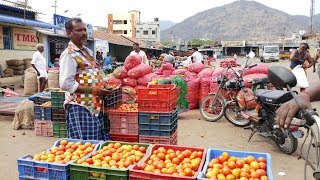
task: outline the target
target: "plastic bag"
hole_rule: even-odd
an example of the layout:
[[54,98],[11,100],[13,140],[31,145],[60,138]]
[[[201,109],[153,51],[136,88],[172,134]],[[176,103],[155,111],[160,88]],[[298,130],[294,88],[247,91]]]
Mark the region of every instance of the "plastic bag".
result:
[[244,84],[247,88],[251,88],[252,86],[252,84],[248,82],[252,80],[252,79],[259,78],[263,78],[267,77],[267,74],[247,74],[249,75],[245,75],[243,78],[244,82]]
[[127,73],[128,71],[123,67],[125,66],[123,66],[116,68],[113,72],[113,76],[116,78],[122,79],[127,77]]
[[297,65],[292,71],[292,72],[295,76],[297,80],[297,87],[302,88],[308,88],[309,86],[309,85],[306,74],[305,70],[303,69],[301,65]]
[[186,77],[196,77],[197,74],[196,73],[187,71],[185,74]]
[[197,77],[210,77],[214,71],[214,69],[210,68],[206,68],[204,69],[197,74]]
[[128,56],[127,56],[124,62],[124,67],[128,70],[129,70],[138,65],[141,64],[142,60],[142,57],[137,55],[130,55]]
[[144,75],[148,74],[152,72],[152,67],[146,64],[138,64],[140,65],[136,66],[128,71],[128,77],[132,78],[137,79],[144,76]]
[[188,71],[196,73],[198,73],[204,69],[205,67],[205,65],[200,62],[196,62],[191,64],[188,66]]
[[163,74],[164,77],[168,77],[172,75],[173,73],[173,71],[171,70],[163,70],[162,74]]
[[122,80],[122,84],[125,85],[132,87],[138,86],[137,85],[137,80],[132,78],[125,78]]
[[169,70],[174,71],[175,70],[172,64],[171,63],[163,62],[160,69],[162,70],[160,71]]
[[200,81],[199,96],[199,104],[201,104],[202,100],[207,97],[210,91],[210,87],[211,79],[213,78],[209,77],[202,77],[201,79],[200,77]]
[[245,71],[243,75],[254,74],[268,74],[268,66],[263,64],[258,64],[258,65]]
[[189,109],[196,109],[198,107],[199,91],[199,87],[200,83],[199,82],[199,78],[186,78],[186,80],[188,84],[188,93],[187,97],[189,105]]
[[139,78],[137,82],[139,86],[140,85],[147,86],[148,84],[148,82],[150,82],[155,79],[157,75],[153,73],[149,73],[151,74],[147,74],[140,78]]
[[173,75],[185,75],[186,72],[189,72],[185,69],[177,69],[173,71]]
[[107,84],[121,85],[122,83],[121,79],[115,78],[113,77],[107,80]]

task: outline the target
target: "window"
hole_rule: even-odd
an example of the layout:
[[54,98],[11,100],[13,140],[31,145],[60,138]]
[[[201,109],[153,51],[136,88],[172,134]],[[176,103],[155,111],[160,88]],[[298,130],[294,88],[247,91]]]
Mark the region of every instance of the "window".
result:
[[148,31],[143,31],[143,35],[148,35]]
[[10,27],[3,27],[3,43],[4,49],[12,49],[12,33]]
[[141,33],[138,31],[136,31],[136,33]]
[[124,30],[124,34],[127,34],[127,30]]
[[127,20],[125,20],[124,19],[123,24],[127,24]]
[[156,33],[156,31],[154,30],[152,30],[152,35],[155,35]]
[[122,24],[122,20],[115,20],[114,19],[113,24]]

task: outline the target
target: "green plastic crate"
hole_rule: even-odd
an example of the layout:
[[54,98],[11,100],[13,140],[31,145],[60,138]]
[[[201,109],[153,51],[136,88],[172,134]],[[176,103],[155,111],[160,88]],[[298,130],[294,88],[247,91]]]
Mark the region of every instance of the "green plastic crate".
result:
[[51,92],[51,98],[60,99],[65,99],[65,92],[63,91],[58,91],[56,92]]
[[54,122],[54,120],[52,124],[53,128],[53,136],[59,138],[64,138],[68,136],[67,133],[67,126],[65,122]]
[[51,98],[51,101],[52,107],[57,108],[63,108],[64,107],[64,103],[65,99]]
[[[128,180],[129,178],[129,169],[134,165],[130,165],[128,168],[122,169],[110,168],[106,168],[91,166],[81,165],[73,163],[70,166],[70,179],[75,180]],[[137,143],[119,142],[123,145],[137,145],[142,146],[146,148],[146,155],[150,154],[151,144]],[[101,149],[111,143],[116,143],[119,141],[106,141],[100,145],[100,149]],[[98,175],[100,176],[98,177],[93,177],[93,174]],[[144,159],[142,158],[138,163],[142,160]],[[89,158],[88,156],[86,159]]]

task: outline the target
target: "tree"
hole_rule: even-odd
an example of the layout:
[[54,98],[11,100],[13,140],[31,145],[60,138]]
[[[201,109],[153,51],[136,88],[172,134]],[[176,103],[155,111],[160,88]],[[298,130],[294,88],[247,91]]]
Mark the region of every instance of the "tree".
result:
[[211,40],[207,40],[197,39],[192,39],[190,43],[192,46],[205,46],[203,45],[213,46],[215,42],[216,41]]
[[161,42],[161,44],[168,47],[172,47],[173,46],[173,42],[171,41],[165,41]]

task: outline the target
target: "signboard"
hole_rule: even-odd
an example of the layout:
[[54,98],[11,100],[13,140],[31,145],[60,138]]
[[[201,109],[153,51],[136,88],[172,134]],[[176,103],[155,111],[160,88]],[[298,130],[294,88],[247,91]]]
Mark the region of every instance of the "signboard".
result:
[[95,51],[103,52],[103,53],[105,56],[108,51],[109,53],[109,45],[108,41],[104,40],[102,40],[96,39],[95,42]]
[[222,46],[225,47],[245,47],[245,41],[224,41],[223,43],[222,41]]
[[86,24],[87,32],[87,37],[92,38],[93,36],[93,26],[90,24]]
[[29,50],[36,50],[37,40],[37,34],[35,30],[25,29],[17,28],[13,28],[13,47],[14,49]]
[[214,47],[212,48],[214,52],[219,52],[223,51],[223,48],[221,47]]
[[3,30],[1,25],[0,28],[0,49],[3,49],[4,48],[3,35]]
[[62,28],[62,29],[66,29],[63,27],[65,27],[65,23],[69,18],[70,20],[70,18],[63,16],[59,16],[61,15],[54,14],[54,18],[53,16],[54,20],[54,25],[56,25]]

